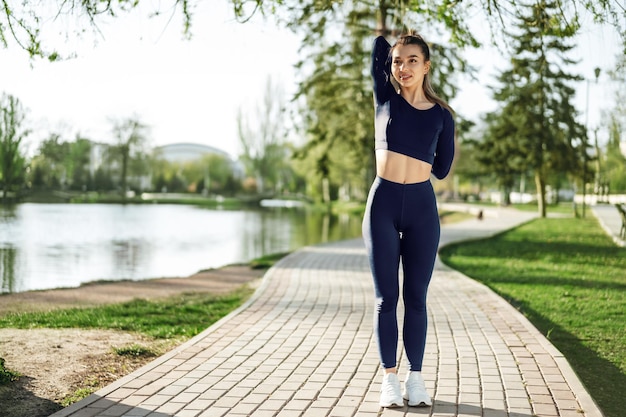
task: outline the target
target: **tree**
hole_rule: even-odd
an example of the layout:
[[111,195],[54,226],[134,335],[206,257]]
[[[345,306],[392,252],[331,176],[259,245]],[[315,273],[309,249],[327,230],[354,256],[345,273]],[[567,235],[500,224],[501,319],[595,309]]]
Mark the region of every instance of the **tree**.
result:
[[606,151],[603,163],[603,171],[605,175],[605,191],[607,195],[611,192],[623,193],[626,192],[626,139],[624,135],[626,129],[626,56],[622,54],[618,56],[615,69],[609,72],[611,80],[618,87],[613,89],[615,98],[615,105],[608,111],[604,115],[604,123],[607,127],[609,139],[606,147]]
[[[427,22],[449,34],[450,41],[462,44],[477,44],[462,19],[463,8],[446,8],[430,3],[424,4],[389,1],[379,1],[374,3],[359,2],[351,3],[317,2],[313,4],[301,4],[290,9],[287,19],[289,27],[304,32],[302,52],[307,54],[298,65],[304,75],[297,96],[303,99],[304,130],[307,142],[295,155],[308,167],[308,177],[322,184],[321,198],[325,201],[333,198],[336,191],[349,197],[364,198],[373,176],[373,113],[371,80],[369,72],[372,35],[376,33],[388,35],[398,33],[409,28],[421,27]],[[433,42],[430,46],[435,64],[432,73],[443,97],[450,98],[457,92],[452,79],[455,71],[463,71],[468,68],[455,49],[442,43]],[[442,24],[436,24],[438,17],[442,17]]]
[[284,95],[281,89],[273,84],[272,80],[268,78],[262,104],[257,107],[256,112],[247,112],[245,117],[243,112],[240,108],[237,115],[238,136],[243,149],[243,154],[241,158],[249,175],[255,176],[258,192],[262,193],[268,188],[274,188],[278,183],[278,174],[289,156],[287,152],[286,139],[287,134],[285,120],[285,112]]
[[530,171],[534,175],[540,216],[546,217],[546,180],[551,173],[566,172],[574,174],[583,172],[579,149],[584,149],[586,134],[584,126],[577,122],[577,112],[572,103],[575,91],[568,83],[582,79],[565,72],[565,67],[573,63],[566,55],[573,47],[565,42],[575,34],[576,27],[562,25],[553,18],[555,11],[561,7],[559,1],[543,0],[528,8],[527,14],[520,16],[516,27],[520,33],[515,37],[510,69],[502,72],[498,79],[500,86],[494,93],[494,99],[503,105],[499,112],[488,117],[488,133],[483,143],[478,145],[482,156],[481,162],[491,167],[506,185],[510,185],[511,177],[516,174]]
[[90,173],[90,166],[92,142],[88,139],[77,136],[74,142],[69,142],[69,151],[65,159],[67,168],[67,174],[71,189],[82,191],[86,191],[92,183],[92,179]]
[[25,138],[30,134],[29,130],[25,128],[24,124],[26,115],[22,106],[18,99],[10,95],[3,94],[0,98],[0,182],[3,200],[8,199],[9,192],[15,190],[19,190],[24,184],[26,169],[26,159],[22,152],[21,147]]
[[35,178],[33,178],[33,186],[36,188],[47,188],[49,189],[60,188],[65,181],[67,176],[64,161],[68,152],[68,143],[63,141],[60,134],[56,133],[51,133],[48,137],[41,142],[36,153],[32,159],[31,164]]
[[[5,0],[0,2],[0,45],[8,47],[11,42],[15,42],[17,46],[24,50],[32,57],[42,57],[53,61],[64,58],[58,51],[49,48],[48,44],[44,43],[45,26],[61,20],[59,32],[68,37],[82,37],[90,27],[94,33],[101,33],[98,24],[109,18],[114,18],[150,3],[146,1],[132,0],[59,0],[47,2],[34,2],[23,1],[13,6]],[[192,16],[192,5],[198,1],[186,0],[169,0],[169,4],[157,6],[153,3],[149,5],[148,16],[155,16],[170,12],[173,16],[178,13],[182,14],[184,35],[189,36]]]
[[85,190],[92,184],[92,180],[89,168],[91,156],[92,141],[77,136],[74,142],[64,141],[59,133],[51,133],[48,138],[40,143],[37,154],[33,157],[31,163],[33,178],[33,186],[37,188],[68,188],[76,190]]
[[[105,1],[100,0],[55,0],[44,3],[22,1],[15,5],[5,1],[0,2],[0,44],[6,47],[14,42],[32,57],[43,57],[56,61],[60,54],[43,41],[46,24],[60,20],[65,24],[59,25],[61,34],[70,37],[83,36],[89,27],[96,33],[100,33],[99,23],[139,8],[148,16],[156,16],[165,14],[178,15],[182,18],[184,36],[191,36],[193,9],[201,0],[172,0],[161,2],[130,0]],[[495,39],[504,27],[508,16],[515,14],[520,2],[516,0],[474,0],[470,1],[446,0],[435,2],[426,2],[422,0],[394,0],[380,2],[372,7],[384,12],[389,6],[400,11],[399,19],[406,10],[420,13],[429,12],[433,21],[443,22],[448,26],[463,26],[466,10],[478,11],[484,14],[484,20],[491,28]],[[230,0],[235,15],[244,23],[256,13],[267,15],[291,13],[287,23],[294,28],[309,16],[316,15],[320,20],[326,20],[332,12],[346,3],[340,0],[327,0],[304,2],[285,2],[281,0]],[[572,7],[555,10],[555,19],[561,22],[577,21],[581,13],[586,12],[591,14],[596,22],[610,24],[617,29],[626,45],[626,14],[622,3],[609,0],[571,0]],[[458,40],[462,41],[470,33],[458,31]],[[356,5],[362,2],[352,2]]]
[[145,148],[148,139],[147,134],[147,126],[142,123],[136,118],[129,118],[123,120],[114,122],[113,133],[116,143],[109,148],[109,155],[112,160],[118,163],[119,175],[119,185],[122,198],[125,198],[128,190],[128,181],[129,173],[140,175],[147,171],[145,162],[147,158]]

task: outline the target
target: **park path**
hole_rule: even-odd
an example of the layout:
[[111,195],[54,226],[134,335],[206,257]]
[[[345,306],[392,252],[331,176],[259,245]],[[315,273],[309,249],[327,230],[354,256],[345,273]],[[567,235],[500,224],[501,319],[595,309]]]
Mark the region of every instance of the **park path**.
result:
[[591,210],[605,231],[614,241],[619,246],[626,247],[626,242],[620,236],[620,232],[622,225],[622,219],[616,207],[610,204],[599,204],[591,206]]
[[[429,331],[423,373],[434,403],[431,408],[380,409],[378,402],[381,377],[375,340],[372,336],[373,292],[366,254],[361,239],[302,248],[283,259],[267,272],[260,287],[246,304],[180,347],[75,404],[56,413],[51,417],[130,417],[291,416],[324,417],[422,415],[436,417],[602,417],[601,413],[563,356],[516,310],[486,287],[438,262],[429,294]],[[493,235],[531,220],[534,214],[499,208],[485,208],[483,220],[474,219],[442,227],[442,244]]]

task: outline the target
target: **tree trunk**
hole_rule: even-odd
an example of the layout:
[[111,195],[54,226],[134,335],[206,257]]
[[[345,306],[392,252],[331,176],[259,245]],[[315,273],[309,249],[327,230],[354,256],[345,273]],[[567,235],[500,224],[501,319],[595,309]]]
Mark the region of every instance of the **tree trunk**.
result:
[[128,152],[125,148],[122,157],[122,162],[121,183],[121,187],[122,199],[125,200],[126,198],[127,178],[127,174],[128,164],[129,154]]
[[546,204],[545,185],[545,181],[540,171],[538,169],[535,173],[535,180],[537,192],[538,211],[541,218],[546,218]]
[[330,204],[330,182],[327,176],[322,179],[322,197],[323,203],[328,204]]

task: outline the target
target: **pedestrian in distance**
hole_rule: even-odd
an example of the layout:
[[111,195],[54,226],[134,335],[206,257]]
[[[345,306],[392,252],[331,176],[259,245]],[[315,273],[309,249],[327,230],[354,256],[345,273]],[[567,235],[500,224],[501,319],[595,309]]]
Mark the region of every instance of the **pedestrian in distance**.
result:
[[[376,38],[373,45],[371,70],[374,90],[376,177],[370,189],[363,221],[363,235],[373,277],[376,303],[374,325],[383,373],[380,400],[381,407],[404,406],[404,399],[408,400],[408,406],[431,406],[432,402],[421,374],[426,342],[427,326],[426,298],[440,239],[440,226],[436,199],[430,178],[431,174],[441,180],[448,175],[453,161],[455,149],[455,127],[452,110],[447,103],[436,95],[430,83],[429,74],[431,66],[429,46],[420,35],[409,33],[399,37],[392,47],[382,35]],[[399,272],[402,263],[404,315],[402,335],[408,366],[403,390],[397,373],[397,349],[399,338],[397,307],[400,295]]]

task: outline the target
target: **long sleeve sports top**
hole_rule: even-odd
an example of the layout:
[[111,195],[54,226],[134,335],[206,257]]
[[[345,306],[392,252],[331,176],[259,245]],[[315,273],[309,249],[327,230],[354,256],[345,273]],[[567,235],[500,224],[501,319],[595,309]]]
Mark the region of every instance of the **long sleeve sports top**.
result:
[[391,74],[390,45],[384,37],[380,36],[375,39],[372,55],[372,65],[371,72],[373,80],[375,104],[375,149],[385,149],[427,162],[432,165],[432,174],[440,180],[448,176],[454,156],[454,121],[449,110],[438,104],[427,110],[420,110],[415,108],[396,92],[390,80]]

